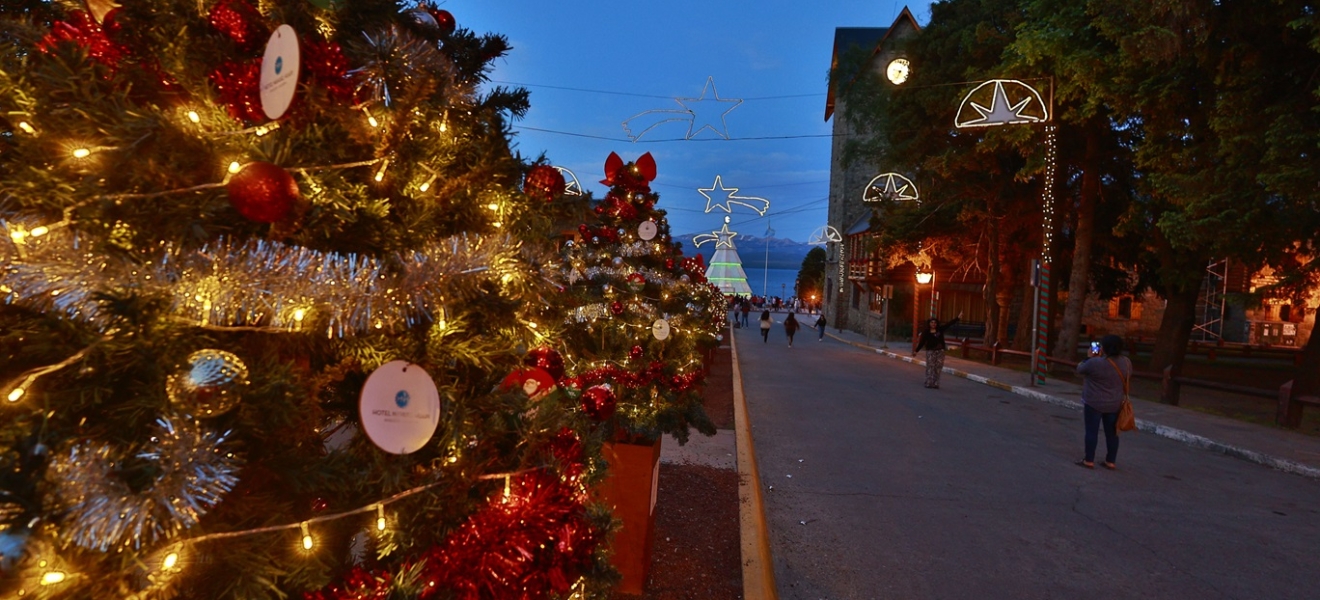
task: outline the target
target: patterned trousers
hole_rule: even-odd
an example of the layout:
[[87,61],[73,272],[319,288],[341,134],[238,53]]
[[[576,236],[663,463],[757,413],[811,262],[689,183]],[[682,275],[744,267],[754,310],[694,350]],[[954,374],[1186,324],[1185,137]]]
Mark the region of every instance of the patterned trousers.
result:
[[936,388],[939,386],[940,376],[944,363],[945,349],[932,349],[926,351],[926,368],[925,387],[930,388]]

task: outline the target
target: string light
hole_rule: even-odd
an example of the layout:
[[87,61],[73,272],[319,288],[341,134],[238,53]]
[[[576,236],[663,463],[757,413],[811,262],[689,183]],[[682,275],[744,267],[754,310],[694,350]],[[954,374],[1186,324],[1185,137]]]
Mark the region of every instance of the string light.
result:
[[227,169],[230,174],[234,174],[238,173],[241,169],[242,165],[237,161],[231,161]]
[[1057,157],[1056,136],[1057,126],[1050,124],[1045,126],[1045,173],[1042,198],[1043,208],[1043,224],[1044,243],[1042,249],[1042,262],[1047,263],[1052,262],[1053,229],[1053,222],[1055,198],[1055,178]]
[[373,129],[379,127],[379,123],[377,119],[372,115],[368,113],[367,117],[368,123]]
[[387,522],[382,504],[376,504],[377,512],[377,518],[376,522],[377,530],[381,532],[385,531],[387,527]]
[[30,124],[25,121],[20,121],[17,126],[24,132],[30,135],[35,135],[35,130]]
[[80,158],[78,159],[86,158],[91,155],[91,150],[87,148],[80,147],[73,150],[71,153],[74,158]]
[[427,165],[423,164],[422,168],[431,174],[427,180],[419,186],[419,191],[424,192],[428,191],[438,176],[436,172]]
[[188,119],[192,122],[196,124],[196,123],[200,123],[200,117],[197,112],[193,111],[189,111],[187,114]]
[[386,158],[381,161],[379,168],[375,174],[374,179],[377,182],[382,182],[384,178],[385,174],[390,162],[390,158]]
[[300,527],[302,534],[302,539],[301,541],[303,549],[310,551],[314,545],[313,539],[309,531],[307,522],[300,523]]
[[179,557],[178,552],[171,552],[166,555],[162,561],[162,568],[165,570],[173,570],[177,565]]

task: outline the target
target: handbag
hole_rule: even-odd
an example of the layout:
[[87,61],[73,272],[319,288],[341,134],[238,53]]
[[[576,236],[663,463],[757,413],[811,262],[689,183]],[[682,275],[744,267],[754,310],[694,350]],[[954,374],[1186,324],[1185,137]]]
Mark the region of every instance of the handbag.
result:
[[1119,431],[1131,431],[1137,429],[1133,409],[1129,397],[1129,380],[1122,372],[1113,360],[1107,358],[1107,360],[1120,376],[1123,383],[1124,391],[1124,395],[1117,418],[1116,429]]

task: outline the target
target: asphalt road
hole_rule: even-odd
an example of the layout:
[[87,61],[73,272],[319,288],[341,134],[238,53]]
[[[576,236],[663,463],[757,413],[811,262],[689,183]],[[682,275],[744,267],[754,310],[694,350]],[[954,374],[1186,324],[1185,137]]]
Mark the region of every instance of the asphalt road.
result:
[[830,339],[817,343],[815,330],[800,331],[793,348],[788,348],[778,314],[767,345],[755,328],[734,330],[765,499],[779,596],[784,599],[1066,599],[1320,599],[1320,482],[1140,433],[1123,434],[1117,471],[1083,469],[1072,463],[1082,455],[1082,414],[945,374],[937,391],[922,387],[923,368],[876,355]]

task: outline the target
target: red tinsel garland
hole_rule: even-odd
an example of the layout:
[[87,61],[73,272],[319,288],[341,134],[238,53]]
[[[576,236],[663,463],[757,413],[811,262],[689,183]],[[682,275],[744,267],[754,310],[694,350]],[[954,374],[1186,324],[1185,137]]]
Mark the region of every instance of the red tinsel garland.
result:
[[349,63],[339,43],[328,41],[313,41],[302,44],[302,64],[311,74],[316,83],[329,91],[332,98],[348,104],[356,104],[356,87],[349,75]]
[[[419,580],[423,583],[419,598],[433,598],[442,593],[450,593],[462,600],[546,599],[551,593],[564,594],[592,563],[592,558],[603,533],[590,525],[585,512],[586,495],[551,471],[537,470],[513,476],[508,497],[499,492],[448,537],[445,542],[422,555],[418,564]],[[354,568],[342,582],[303,595],[305,600],[381,599],[389,597],[391,579],[387,572]],[[569,456],[580,456],[580,443],[573,436],[564,449]]]
[[208,75],[211,83],[216,86],[221,101],[228,106],[230,115],[236,119],[254,123],[267,120],[261,108],[259,89],[260,67],[262,58],[258,57],[241,62],[237,61],[227,61]]
[[509,497],[497,496],[486,506],[475,513],[439,547],[428,553],[420,572],[425,586],[420,598],[434,597],[441,589],[453,592],[461,600],[545,598],[552,592],[563,594],[590,564],[601,535],[586,519],[583,494],[567,485],[551,472],[533,471],[514,477]]
[[208,15],[208,24],[229,39],[243,52],[250,52],[266,41],[270,34],[269,30],[262,22],[262,16],[256,8],[243,0],[220,0],[212,8]]
[[37,48],[49,54],[58,43],[71,41],[85,48],[90,57],[114,70],[118,69],[127,52],[124,48],[113,42],[99,24],[88,13],[76,10],[69,13],[68,20],[53,23],[51,31],[37,43]]

